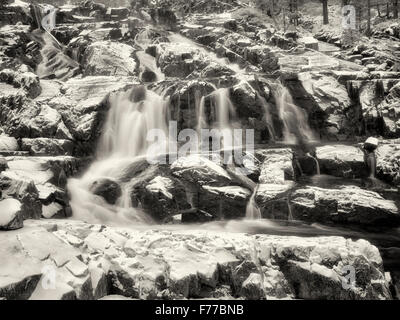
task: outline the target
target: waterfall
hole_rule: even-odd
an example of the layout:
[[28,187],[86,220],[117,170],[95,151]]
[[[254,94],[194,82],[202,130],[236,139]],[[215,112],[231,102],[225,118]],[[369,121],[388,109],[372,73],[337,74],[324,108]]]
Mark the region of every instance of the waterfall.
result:
[[374,153],[375,152],[372,152],[368,154],[367,157],[366,162],[367,160],[367,166],[369,170],[369,177],[371,178],[375,178],[376,176],[376,157]]
[[[201,98],[198,105],[197,118],[198,116],[197,125],[197,131],[199,132],[203,129],[207,128],[214,129],[218,129],[221,134],[221,147],[224,149],[230,149],[239,144],[239,141],[236,141],[233,130],[234,128],[232,119],[236,118],[236,114],[234,106],[229,96],[229,88],[221,88],[215,90],[210,94]],[[212,123],[207,123],[207,117],[205,111],[205,102],[208,97],[213,103],[215,116]],[[208,141],[204,141],[202,142],[208,143]]]
[[227,129],[232,129],[230,118],[235,116],[235,110],[229,96],[229,88],[222,88],[217,90],[213,94],[215,98],[216,106],[216,119],[218,126],[218,128],[222,130]]
[[320,168],[318,160],[313,156],[309,153],[307,153],[307,156],[313,159],[316,165],[316,174],[319,175],[320,175]]
[[295,144],[299,142],[305,141],[305,142],[314,140],[315,138],[313,132],[309,126],[306,112],[295,104],[289,90],[280,83],[278,83],[273,93],[275,99],[279,117],[283,125],[283,134],[284,142],[290,144]]
[[256,95],[261,102],[262,105],[264,110],[264,116],[263,120],[266,122],[269,135],[271,141],[276,141],[276,133],[274,127],[274,125],[272,119],[271,111],[271,107],[267,102],[265,98],[260,95],[256,92]]
[[246,210],[246,219],[253,220],[257,220],[262,218],[260,209],[257,204],[255,200],[256,195],[258,188],[259,187],[256,187],[247,205]]
[[[162,130],[168,138],[166,116],[168,101],[141,86],[126,92],[118,93],[109,97],[110,109],[104,125],[95,160],[85,174],[80,178],[68,180],[68,189],[71,196],[70,204],[73,211],[73,218],[93,223],[106,223],[110,225],[122,225],[134,222],[148,224],[151,220],[141,209],[133,208],[131,203],[129,185],[123,182],[123,173],[129,166],[138,161],[145,160],[146,152],[149,145],[146,134],[152,129]],[[122,193],[115,205],[109,204],[102,198],[93,194],[90,190],[93,183],[102,179],[110,179],[121,185]],[[168,140],[163,141],[157,141],[158,150],[167,150]]]
[[165,76],[161,70],[157,65],[156,58],[146,52],[146,50],[152,42],[150,38],[151,31],[149,29],[145,29],[145,30],[137,34],[135,38],[135,44],[141,48],[142,50],[136,52],[136,55],[139,61],[140,65],[140,71],[142,75],[146,72],[150,71],[155,75],[155,79],[147,79],[142,76],[143,82],[162,81],[165,79]]
[[[102,159],[110,157],[120,158],[129,157],[133,158],[137,156],[144,155],[149,145],[146,139],[148,131],[154,129],[161,129],[168,137],[167,130],[167,125],[166,121],[168,108],[168,101],[141,86],[134,89],[126,93],[123,93],[110,97],[110,103],[111,107],[106,121],[98,150],[98,156]],[[160,141],[160,147],[163,151],[169,141]]]
[[144,51],[137,51],[136,54],[140,64],[141,73],[148,71],[150,71],[154,73],[156,77],[154,80],[157,81],[161,81],[165,79],[165,76],[157,65],[155,58]]
[[288,195],[287,199],[288,215],[288,221],[292,221],[294,220],[293,215],[292,208],[290,202],[290,196]]

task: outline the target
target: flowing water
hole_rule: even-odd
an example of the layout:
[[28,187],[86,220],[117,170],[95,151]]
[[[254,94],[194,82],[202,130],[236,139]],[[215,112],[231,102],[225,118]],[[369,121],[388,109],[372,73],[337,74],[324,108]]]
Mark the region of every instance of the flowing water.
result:
[[320,168],[318,160],[315,157],[308,153],[307,155],[315,162],[316,166],[316,174],[319,175],[320,175]]
[[135,44],[142,48],[142,50],[136,52],[136,55],[139,61],[140,65],[140,70],[141,74],[148,71],[152,72],[155,76],[155,81],[161,81],[165,79],[165,76],[157,65],[156,58],[146,52],[146,50],[152,42],[151,41],[151,30],[147,28],[143,31],[137,34],[135,38]]
[[[198,116],[197,126],[197,130],[200,134],[202,129],[218,129],[221,134],[220,147],[224,149],[232,149],[236,146],[241,145],[243,141],[234,134],[236,112],[233,104],[229,97],[229,88],[221,88],[217,89],[207,96],[202,97],[198,105],[197,118]],[[210,99],[212,107],[211,114],[215,115],[210,124],[208,121],[205,110],[205,105],[206,99]],[[208,144],[209,140],[200,142],[200,144],[204,143]]]
[[271,110],[271,106],[266,100],[266,99],[257,93],[257,97],[260,101],[263,107],[264,111],[264,121],[266,122],[269,135],[270,139],[271,142],[275,142],[277,139],[276,130],[275,130],[272,118]]
[[122,195],[114,205],[107,204],[105,200],[91,192],[91,188],[94,182],[105,178],[121,182],[125,171],[134,163],[143,160],[149,155],[168,151],[168,139],[163,139],[150,143],[147,139],[147,133],[153,129],[163,132],[165,137],[168,137],[167,133],[166,116],[168,101],[143,87],[138,87],[124,93],[120,93],[110,97],[110,110],[104,126],[103,133],[99,145],[96,159],[85,174],[81,178],[69,179],[68,186],[71,196],[71,205],[74,214],[74,218],[92,223],[105,223],[119,226],[131,223],[148,224],[152,222],[150,218],[139,209],[132,207],[128,183],[122,183]]
[[256,187],[247,205],[246,210],[246,219],[251,220],[257,220],[262,218],[261,211],[256,202],[255,199],[257,191],[258,188]]
[[283,125],[283,134],[284,142],[288,144],[296,144],[301,141],[310,142],[315,140],[315,136],[309,125],[307,116],[306,111],[302,109],[295,104],[291,95],[288,89],[280,83],[278,83],[273,91],[273,95],[275,99],[279,117]]

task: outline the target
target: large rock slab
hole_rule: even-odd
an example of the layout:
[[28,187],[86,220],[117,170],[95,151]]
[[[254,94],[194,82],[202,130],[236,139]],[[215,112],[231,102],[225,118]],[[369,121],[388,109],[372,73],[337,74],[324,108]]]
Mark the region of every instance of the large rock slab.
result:
[[378,147],[376,151],[377,161],[377,177],[383,180],[393,184],[397,186],[400,185],[400,143],[390,143],[390,140],[388,144],[383,144]]
[[364,153],[359,147],[348,145],[327,145],[316,148],[316,157],[319,163],[321,173],[332,175],[337,177],[356,178],[368,176],[368,170],[364,162]]
[[84,75],[89,76],[133,76],[136,69],[136,62],[133,57],[134,52],[134,48],[128,45],[120,43],[105,41],[96,42],[87,47],[83,56]]
[[387,137],[394,137],[396,138],[400,136],[400,106],[399,102],[400,96],[400,82],[391,88],[388,94],[385,99],[377,108],[382,116],[385,124],[385,133]]
[[107,203],[111,204],[115,204],[120,196],[122,195],[122,191],[120,185],[116,182],[110,179],[103,178],[96,181],[91,185],[90,190],[93,194],[103,197],[106,201]]
[[[297,87],[293,93],[295,99],[307,101],[304,105],[308,104],[309,118],[316,119],[321,123],[316,123],[329,138],[333,136],[334,137],[347,132],[352,128],[346,116],[347,109],[352,105],[351,97],[350,99],[346,86],[342,84],[334,77],[316,72],[305,72],[298,75],[300,81],[298,83],[301,87]],[[311,109],[310,109],[311,105],[315,106]]]
[[400,214],[399,209],[394,201],[385,199],[376,192],[365,190],[355,186],[343,186],[339,189],[326,189],[312,186],[308,186],[303,188],[299,188],[290,195],[290,203],[292,214],[295,219],[316,222],[329,222],[351,224],[370,226],[394,226],[400,224]]
[[56,110],[43,103],[45,101],[44,97],[39,97],[38,100],[33,100],[27,99],[25,95],[18,93],[5,100],[0,111],[1,116],[0,123],[7,134],[16,138],[49,138],[72,139],[71,134],[65,126],[64,122],[60,113]]
[[356,97],[360,105],[365,128],[369,134],[380,135],[389,138],[395,138],[399,137],[399,105],[398,101],[400,96],[400,83],[395,74],[388,79],[384,79],[363,81],[351,81],[349,90],[352,96]]
[[39,77],[33,73],[28,71],[28,66],[24,65],[17,69],[19,70],[4,69],[0,71],[0,82],[4,82],[12,85],[16,88],[22,88],[30,98],[35,98],[40,94],[41,90],[39,81]]
[[261,171],[259,179],[260,183],[265,184],[284,184],[286,180],[294,180],[293,157],[293,153],[291,149],[281,148],[283,149],[273,149],[257,150],[256,153],[257,158],[262,162],[261,167]]
[[249,189],[239,186],[214,187],[210,186],[204,186],[199,193],[199,208],[207,212],[211,213],[216,217],[220,219],[232,219],[244,217],[246,212],[246,206],[251,196],[251,192]]
[[[0,186],[1,192],[0,199],[6,199],[2,201],[16,201],[20,203],[20,208],[15,212],[16,214],[18,210],[17,221],[27,219],[39,219],[41,215],[41,204],[39,198],[39,192],[36,187],[33,181],[29,179],[25,179],[16,175],[8,171],[6,171],[0,174]],[[12,207],[15,208],[16,204]]]
[[56,136],[57,131],[59,127],[63,125],[61,116],[58,111],[45,105],[40,107],[40,111],[37,116],[32,119],[29,124],[30,132],[30,137],[42,137],[51,138]]
[[88,273],[88,266],[79,259],[82,259],[81,251],[69,244],[66,240],[62,240],[53,225],[46,224],[40,227],[32,226],[28,225],[20,232],[0,233],[2,263],[0,270],[0,296],[13,300],[18,299],[42,299],[46,298],[53,299],[67,298],[72,299],[76,297],[82,299],[89,299],[93,297],[90,277]]
[[35,156],[45,155],[46,156],[58,156],[62,155],[67,156],[72,156],[74,146],[72,141],[63,139],[36,138],[34,139],[27,138],[23,138],[21,141],[21,150],[29,152],[30,155]]
[[[304,238],[287,236],[255,235],[195,230],[135,230],[124,228],[112,228],[75,221],[26,221],[24,230],[0,234],[0,255],[6,259],[0,266],[0,296],[9,299],[38,299],[42,298],[57,299],[94,299],[93,291],[100,292],[102,274],[106,275],[108,284],[97,298],[115,294],[130,298],[149,299],[220,298],[273,299],[391,299],[389,285],[385,279],[382,262],[378,249],[365,240],[352,241],[339,237],[320,237]],[[55,272],[57,283],[52,290],[43,290],[43,285],[51,285],[51,281],[44,282],[51,274],[51,270]],[[346,286],[349,265],[355,269],[355,280],[352,286]],[[23,287],[28,280],[29,286]]]
[[215,162],[204,157],[196,155],[190,155],[186,157],[181,157],[171,164],[171,168],[173,175],[182,179],[184,179],[192,183],[195,183],[200,185],[221,186],[225,186],[231,183],[232,179],[229,175],[227,171]]
[[[171,166],[167,165],[149,165],[130,177],[129,189],[133,207],[139,207],[158,221],[167,221],[173,216],[184,214],[182,221],[187,222],[201,221],[205,214],[210,219],[235,218],[244,217],[246,205],[251,193],[247,186],[219,164],[199,155],[190,155],[185,157],[181,157],[173,162]],[[136,166],[132,164],[132,170]]]
[[3,93],[8,95],[0,98],[2,108],[0,110],[0,124],[7,135],[17,138],[30,137],[31,133],[31,125],[32,119],[35,119],[40,114],[41,108],[36,102],[27,99],[25,94],[18,92],[12,92],[7,87]]
[[187,194],[184,186],[177,178],[173,176],[168,165],[150,165],[146,162],[132,165],[132,171],[138,171],[134,175],[130,177],[131,180],[129,184],[131,201],[134,207],[140,207],[153,218],[158,221],[168,221],[172,216],[180,214],[182,210],[189,209],[190,205],[187,199]]

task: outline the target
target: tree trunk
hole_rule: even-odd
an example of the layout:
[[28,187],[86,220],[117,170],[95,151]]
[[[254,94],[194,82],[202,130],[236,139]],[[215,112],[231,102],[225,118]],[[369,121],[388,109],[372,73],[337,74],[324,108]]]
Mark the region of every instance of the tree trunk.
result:
[[328,7],[328,0],[322,0],[323,6],[323,24],[325,25],[329,24]]
[[368,0],[367,3],[367,34],[370,35],[371,31],[371,0]]
[[398,0],[393,0],[393,17],[394,19],[398,19],[399,15],[398,17]]

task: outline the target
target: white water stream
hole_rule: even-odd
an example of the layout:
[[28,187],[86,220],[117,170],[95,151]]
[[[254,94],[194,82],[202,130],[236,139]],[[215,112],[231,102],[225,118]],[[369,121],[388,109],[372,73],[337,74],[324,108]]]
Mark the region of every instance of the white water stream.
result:
[[[110,96],[110,109],[103,129],[103,133],[99,144],[96,159],[85,174],[80,178],[69,180],[68,186],[71,196],[71,202],[74,218],[92,223],[105,223],[113,225],[122,225],[133,222],[146,224],[151,223],[151,219],[139,209],[132,208],[128,184],[121,183],[122,195],[114,206],[109,204],[101,197],[94,195],[90,190],[93,183],[105,178],[120,182],[123,177],[124,169],[145,157],[150,143],[146,140],[148,131],[154,129],[162,130],[167,138],[166,112],[168,105],[168,101],[143,87],[138,87],[130,91]],[[153,142],[152,146],[159,146],[160,150],[167,148],[168,140]]]

